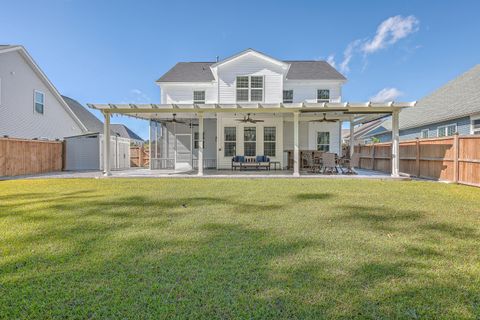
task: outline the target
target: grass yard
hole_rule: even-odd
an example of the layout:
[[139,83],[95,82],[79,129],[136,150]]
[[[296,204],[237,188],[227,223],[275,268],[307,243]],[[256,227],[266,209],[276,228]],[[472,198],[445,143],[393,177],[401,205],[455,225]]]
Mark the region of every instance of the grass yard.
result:
[[177,318],[203,319],[222,318],[370,318],[436,318],[480,318],[480,189],[439,183],[353,180],[273,179],[266,180],[186,179],[105,179],[0,181],[0,319],[90,318],[168,319]]

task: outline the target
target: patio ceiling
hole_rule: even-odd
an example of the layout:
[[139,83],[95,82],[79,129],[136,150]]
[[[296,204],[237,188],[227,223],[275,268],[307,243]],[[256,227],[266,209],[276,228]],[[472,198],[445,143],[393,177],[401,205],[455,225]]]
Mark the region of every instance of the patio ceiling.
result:
[[416,102],[399,102],[377,103],[370,102],[360,103],[325,103],[279,103],[273,104],[269,103],[245,104],[86,104],[91,108],[102,111],[105,114],[122,114],[146,120],[160,118],[173,113],[179,114],[184,113],[240,113],[292,113],[296,112],[304,114],[321,113],[333,112],[355,117],[356,124],[359,124],[371,121],[376,118],[385,116],[401,109],[415,106]]

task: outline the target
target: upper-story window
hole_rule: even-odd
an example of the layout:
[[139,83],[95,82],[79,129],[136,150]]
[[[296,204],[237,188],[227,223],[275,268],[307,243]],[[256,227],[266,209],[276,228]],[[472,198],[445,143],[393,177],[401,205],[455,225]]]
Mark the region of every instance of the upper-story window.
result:
[[264,80],[263,76],[237,76],[236,81],[236,98],[237,102],[259,102],[263,101],[264,91]]
[[44,93],[40,91],[35,90],[34,93],[34,110],[36,113],[43,114],[44,112],[44,106],[45,100]]
[[283,93],[283,103],[293,103],[293,90],[284,90]]
[[193,94],[193,103],[196,104],[205,104],[205,91],[194,91]]
[[326,89],[318,89],[317,92],[317,103],[325,102],[329,102],[330,100],[330,90]]

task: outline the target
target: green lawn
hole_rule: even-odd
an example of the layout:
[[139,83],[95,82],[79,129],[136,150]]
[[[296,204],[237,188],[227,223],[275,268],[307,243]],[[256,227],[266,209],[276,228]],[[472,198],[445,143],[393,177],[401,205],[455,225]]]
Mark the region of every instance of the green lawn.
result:
[[135,318],[139,319],[206,318],[370,318],[480,318],[480,189],[439,183],[353,180],[271,179],[267,180],[183,179],[81,179],[75,180],[25,180],[0,182],[0,318],[11,319],[82,318]]

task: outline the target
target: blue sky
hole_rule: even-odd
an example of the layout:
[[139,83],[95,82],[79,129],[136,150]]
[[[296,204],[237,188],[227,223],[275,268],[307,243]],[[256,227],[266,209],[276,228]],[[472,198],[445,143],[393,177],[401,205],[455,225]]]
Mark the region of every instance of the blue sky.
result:
[[[217,55],[223,58],[250,47],[280,59],[328,59],[350,79],[343,89],[344,101],[365,101],[375,97],[409,101],[418,99],[480,62],[480,1],[244,1],[106,1],[55,0],[33,1],[8,1],[0,0],[0,44],[23,44],[61,93],[83,102],[159,102],[159,90],[154,81],[178,61],[213,61]],[[124,123],[144,137],[149,137],[146,122],[124,117],[114,117],[113,122]]]

